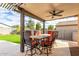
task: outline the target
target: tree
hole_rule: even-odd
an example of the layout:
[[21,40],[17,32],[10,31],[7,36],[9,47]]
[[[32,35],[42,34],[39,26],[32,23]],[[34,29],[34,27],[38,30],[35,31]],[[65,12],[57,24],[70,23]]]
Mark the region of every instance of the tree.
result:
[[30,19],[27,24],[27,28],[32,29],[34,29],[35,24],[34,21],[33,21]]
[[54,30],[54,26],[53,25],[49,25],[48,28],[48,30]]
[[18,33],[19,35],[20,31],[20,26],[18,25],[13,25],[15,26],[11,26],[14,28],[16,29],[11,33]]
[[[14,34],[16,33],[19,34],[20,32],[20,25],[13,25],[15,26],[11,26],[16,29],[11,33],[15,33]],[[26,30],[27,29],[26,25],[24,29]]]
[[41,29],[41,25],[42,24],[38,23],[36,25],[36,30],[40,30]]

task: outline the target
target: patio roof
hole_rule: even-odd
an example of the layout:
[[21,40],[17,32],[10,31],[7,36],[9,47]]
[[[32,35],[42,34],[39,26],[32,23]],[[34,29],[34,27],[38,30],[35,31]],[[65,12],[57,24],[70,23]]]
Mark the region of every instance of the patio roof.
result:
[[0,3],[0,7],[5,8],[11,10],[18,10],[17,6],[20,6],[22,4],[20,3]]
[[[79,4],[77,3],[51,3],[53,4],[49,3],[1,3],[0,6],[8,9],[14,10],[19,12],[18,7],[22,8],[25,12],[26,15],[34,18],[42,21],[46,20],[47,21],[52,20],[56,20],[57,19],[69,17],[76,16],[79,14]],[[63,15],[61,16],[53,16],[55,18],[50,17],[52,16],[49,17],[46,17],[50,15],[50,13],[48,11],[56,9],[62,10],[65,12],[61,13]]]
[[[66,17],[75,16],[79,14],[79,4],[77,3],[51,3],[53,4],[47,3],[24,3],[26,4],[22,4],[20,7],[29,12],[32,13],[32,14],[37,16],[44,20],[53,20]],[[54,18],[50,17],[46,17],[50,15],[51,14],[47,11],[54,10],[55,9],[64,10],[64,12],[60,14],[62,14],[62,16],[54,16]]]

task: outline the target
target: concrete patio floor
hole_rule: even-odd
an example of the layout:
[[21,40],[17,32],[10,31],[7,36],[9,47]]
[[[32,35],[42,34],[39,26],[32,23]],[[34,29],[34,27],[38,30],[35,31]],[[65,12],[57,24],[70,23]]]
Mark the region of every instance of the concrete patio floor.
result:
[[[12,43],[7,41],[0,41],[0,56],[24,56],[25,55],[25,53],[20,53],[20,45],[19,44]],[[62,41],[62,40],[56,40],[56,43],[54,45],[52,49],[52,54],[50,54],[50,56],[71,56],[70,50],[69,50],[69,43],[70,43],[70,41]],[[75,46],[74,44],[71,45],[72,46],[72,45]],[[77,47],[77,44],[76,44]],[[73,42],[74,43],[74,42]],[[43,56],[43,55],[42,55]]]
[[17,56],[19,51],[21,50],[19,49],[20,45],[18,44],[13,43],[6,41],[1,41],[0,39],[0,56]]

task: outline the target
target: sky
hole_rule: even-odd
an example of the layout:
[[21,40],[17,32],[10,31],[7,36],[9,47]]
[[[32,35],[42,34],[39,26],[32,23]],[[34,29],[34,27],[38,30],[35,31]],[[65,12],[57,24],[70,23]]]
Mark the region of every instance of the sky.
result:
[[[14,11],[6,9],[0,7],[0,23],[3,23],[9,25],[9,26],[18,25],[20,24],[20,14]],[[72,18],[60,19],[52,21],[47,21],[45,25],[46,25],[47,28],[49,24],[50,25],[52,25],[50,24],[55,25],[60,22],[67,21],[72,21],[73,19],[73,21],[77,19],[74,17],[70,17]],[[39,22],[41,22],[35,19],[31,18],[35,23]],[[27,15],[25,18],[26,23],[29,19],[29,17]]]
[[19,21],[20,17],[20,14],[16,12],[2,8],[0,8],[0,23],[3,23],[11,26],[16,24],[20,24],[19,23],[20,19]]
[[[14,11],[6,9],[0,7],[0,23],[3,23],[9,25],[9,26],[18,25],[20,24],[20,14]],[[29,17],[27,15],[25,18],[26,23],[29,19]],[[32,20],[36,23],[41,21],[36,20],[32,18]]]

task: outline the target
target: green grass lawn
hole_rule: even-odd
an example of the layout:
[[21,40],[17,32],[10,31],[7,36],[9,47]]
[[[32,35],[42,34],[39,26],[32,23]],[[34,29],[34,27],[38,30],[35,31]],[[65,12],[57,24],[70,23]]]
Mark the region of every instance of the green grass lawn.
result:
[[15,43],[20,43],[20,35],[15,34],[11,34],[9,35],[0,35],[0,40],[4,40],[9,41]]

